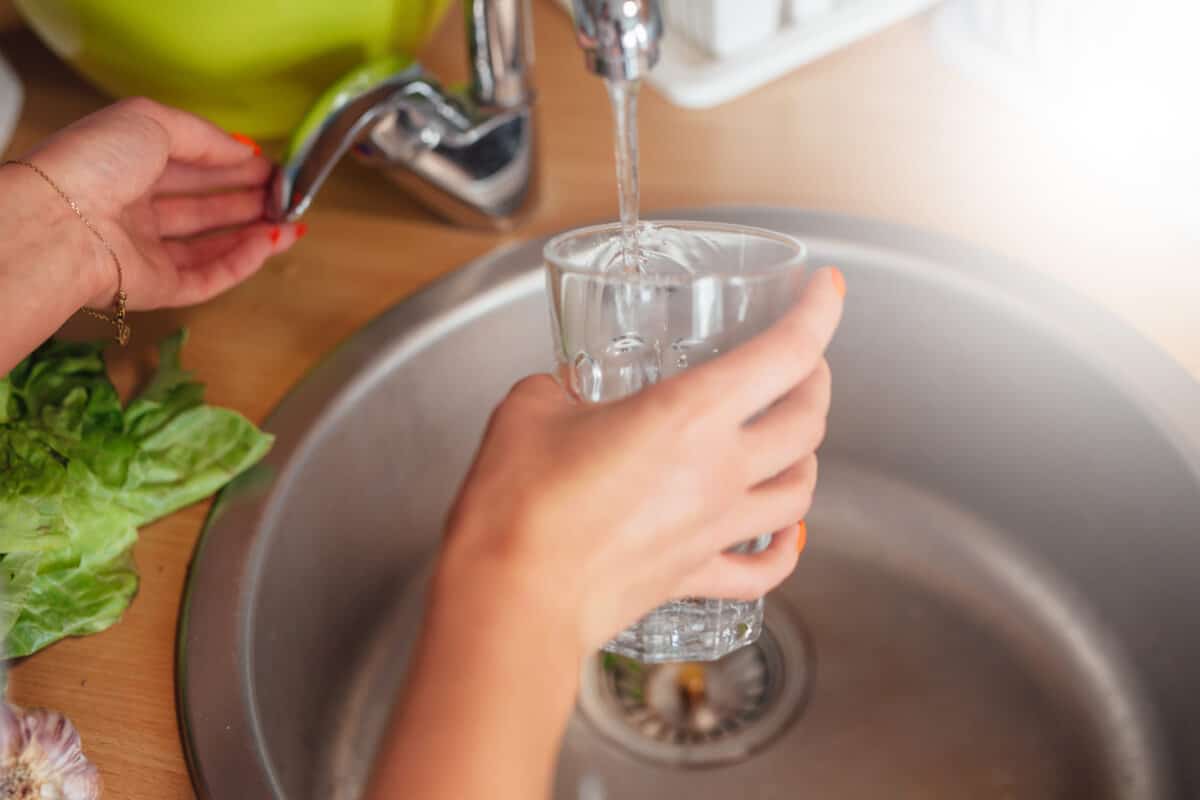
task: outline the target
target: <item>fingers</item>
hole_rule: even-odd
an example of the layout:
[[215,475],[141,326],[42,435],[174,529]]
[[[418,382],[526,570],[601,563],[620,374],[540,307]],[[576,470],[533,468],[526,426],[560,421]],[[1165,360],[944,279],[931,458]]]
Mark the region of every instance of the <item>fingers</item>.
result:
[[724,411],[739,421],[745,421],[773,403],[813,372],[832,338],[841,316],[844,279],[836,268],[826,268],[817,272],[806,286],[795,306],[768,330],[724,356],[678,377],[680,393],[685,396],[694,392],[720,397]]
[[179,283],[169,305],[182,306],[202,302],[241,282],[258,270],[269,256],[288,250],[305,231],[304,223],[281,225],[255,223],[238,230],[186,241],[169,241],[164,244],[172,260],[178,267]]
[[169,141],[168,154],[169,160],[189,163],[206,167],[220,167],[237,165],[252,160],[260,151],[256,145],[243,137],[236,138],[210,122],[187,112],[160,104],[146,98],[137,97],[124,100],[117,104],[122,111],[139,114],[155,121],[166,131]]
[[722,553],[711,558],[684,580],[678,591],[678,597],[709,597],[740,600],[752,600],[761,597],[784,581],[794,570],[800,554],[798,544],[798,526],[793,524],[775,534],[769,546],[757,554]]
[[743,432],[751,483],[756,483],[769,479],[816,450],[824,437],[831,398],[831,376],[827,361],[822,358],[808,378],[746,427]]
[[720,551],[768,532],[784,528],[807,516],[811,506],[818,476],[818,460],[815,454],[811,454],[783,472],[756,486],[728,508],[715,522],[707,527],[701,543],[706,551]]
[[172,163],[168,165],[155,185],[154,191],[158,194],[190,194],[239,188],[262,187],[271,175],[273,165],[265,158],[258,156],[232,166],[209,167],[186,163]]
[[165,196],[156,198],[153,203],[160,234],[165,237],[176,237],[189,236],[215,229],[252,222],[262,219],[264,212],[265,193],[262,188],[217,194]]

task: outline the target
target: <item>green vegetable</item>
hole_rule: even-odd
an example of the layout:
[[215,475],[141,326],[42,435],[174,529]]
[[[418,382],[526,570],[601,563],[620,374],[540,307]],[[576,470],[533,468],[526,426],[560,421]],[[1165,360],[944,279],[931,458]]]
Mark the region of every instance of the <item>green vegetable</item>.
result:
[[138,577],[131,553],[138,527],[211,494],[263,457],[273,440],[236,412],[203,405],[203,385],[180,367],[180,351],[187,334],[182,331],[160,343],[159,369],[145,390],[124,409],[105,371],[101,344],[49,341],[0,380],[0,632],[4,657],[26,656],[66,636],[98,632],[115,623],[136,593]]

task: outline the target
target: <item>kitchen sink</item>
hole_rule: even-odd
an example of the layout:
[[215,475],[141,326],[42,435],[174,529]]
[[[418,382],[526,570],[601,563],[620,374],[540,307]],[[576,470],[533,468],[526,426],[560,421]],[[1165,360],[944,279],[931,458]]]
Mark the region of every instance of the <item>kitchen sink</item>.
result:
[[[795,234],[808,244],[813,264],[837,263],[850,285],[845,321],[832,349],[834,404],[806,551],[794,576],[767,599],[765,632],[758,643],[713,664],[646,666],[598,657],[583,671],[581,696],[560,754],[554,796],[560,800],[835,798],[1193,798],[1200,793],[1200,388],[1180,367],[1107,314],[1019,265],[944,238],[876,222],[783,209],[725,207],[669,215],[756,225]],[[222,493],[193,563],[179,637],[180,710],[193,777],[204,798],[357,798],[419,623],[423,588],[442,521],[492,407],[519,376],[552,367],[539,241],[498,250],[395,307],[342,345],[295,388],[265,424],[279,438],[267,461]],[[682,708],[678,687],[699,674],[705,689]],[[497,692],[512,680],[539,680],[533,675],[496,675]]]

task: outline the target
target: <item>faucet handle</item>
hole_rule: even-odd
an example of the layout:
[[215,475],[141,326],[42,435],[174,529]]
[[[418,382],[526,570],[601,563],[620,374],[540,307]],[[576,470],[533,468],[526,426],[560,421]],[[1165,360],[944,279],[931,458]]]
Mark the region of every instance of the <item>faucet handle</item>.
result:
[[659,57],[659,43],[663,33],[662,16],[658,0],[572,0],[578,41],[584,52],[586,65],[593,72],[608,80],[638,80],[653,67]]
[[395,182],[409,189],[419,201],[443,216],[464,224],[500,229],[510,227],[534,198],[536,187],[534,120],[530,104],[507,105],[497,96],[489,106],[481,106],[470,90],[445,90],[416,64],[391,56],[356,69],[324,94],[299,126],[283,162],[272,177],[267,212],[269,219],[295,221],[303,212],[340,159],[348,153],[360,161],[381,170]]
[[319,98],[297,130],[283,162],[272,178],[267,215],[274,220],[293,220],[301,216],[338,161],[346,154],[379,169],[437,213],[461,223],[501,229],[509,227],[532,202],[536,193],[535,144],[532,83],[531,79],[532,45],[528,0],[464,0],[472,80],[467,87],[445,89],[413,62],[391,55],[357,68]]
[[345,76],[325,92],[312,107],[296,130],[280,165],[273,176],[268,198],[267,217],[277,221],[294,221],[304,213],[318,190],[345,153],[360,140],[369,134],[376,121],[398,107],[404,88],[422,76],[422,69],[415,63],[393,55],[362,66]]

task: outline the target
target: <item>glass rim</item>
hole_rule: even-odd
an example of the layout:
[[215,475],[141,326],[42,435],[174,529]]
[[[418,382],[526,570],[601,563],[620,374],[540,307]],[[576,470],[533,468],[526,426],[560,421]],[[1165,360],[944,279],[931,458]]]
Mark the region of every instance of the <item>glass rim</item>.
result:
[[[728,280],[742,281],[749,279],[776,277],[793,269],[803,266],[808,255],[807,246],[797,238],[780,232],[758,227],[733,223],[670,219],[645,219],[638,222],[639,226],[649,224],[698,231],[716,231],[741,234],[749,237],[772,240],[791,249],[790,255],[771,262],[766,266],[745,270],[733,275],[722,276]],[[625,272],[603,271],[596,266],[583,266],[571,263],[559,250],[569,241],[587,236],[605,233],[620,236],[621,223],[615,221],[576,228],[557,234],[547,241],[543,248],[543,259],[562,272],[593,277],[602,276],[615,282],[644,283],[655,284],[684,282],[680,275],[657,276],[640,273],[633,276]],[[707,277],[699,274],[690,278]]]

